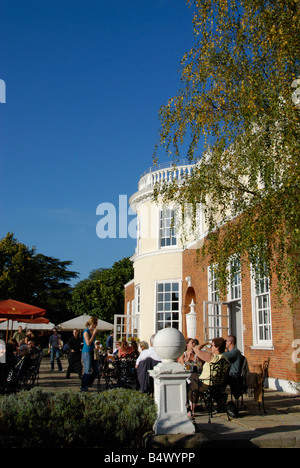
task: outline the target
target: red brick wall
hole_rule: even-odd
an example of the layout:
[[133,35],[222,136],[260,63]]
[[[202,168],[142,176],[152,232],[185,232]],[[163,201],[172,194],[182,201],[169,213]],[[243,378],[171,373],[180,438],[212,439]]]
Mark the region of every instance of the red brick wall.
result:
[[[130,303],[134,300],[135,290],[135,286],[134,282],[131,282],[126,288],[125,286],[124,303],[124,314],[128,313],[127,312],[127,303],[130,302]],[[131,309],[130,312],[131,313],[132,313]]]
[[[290,380],[296,382],[300,382],[300,364],[296,364],[292,359],[292,354],[296,349],[292,347],[293,342],[300,339],[300,304],[296,305],[293,311],[289,307],[287,297],[283,297],[281,303],[274,292],[276,289],[276,281],[272,284],[271,293],[271,311],[273,342],[274,349],[253,349],[253,331],[252,316],[251,293],[251,279],[249,269],[245,269],[242,273],[242,309],[244,332],[244,353],[248,361],[251,371],[255,364],[262,364],[264,360],[270,357],[270,361],[269,376],[278,379]],[[184,315],[190,311],[189,305],[193,296],[195,303],[195,310],[197,314],[197,337],[201,343],[204,341],[203,301],[208,299],[208,280],[207,275],[208,259],[202,259],[194,248],[183,252],[183,306],[182,310],[183,314],[183,332],[186,337],[186,323]],[[187,276],[192,276],[190,289],[185,279]],[[300,352],[298,356],[300,359]]]

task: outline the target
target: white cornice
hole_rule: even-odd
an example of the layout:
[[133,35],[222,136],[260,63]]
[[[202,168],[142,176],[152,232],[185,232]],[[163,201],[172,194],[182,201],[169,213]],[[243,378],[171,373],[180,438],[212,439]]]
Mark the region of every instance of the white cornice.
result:
[[136,211],[136,209],[137,205],[146,201],[152,198],[153,196],[153,187],[149,187],[149,188],[144,189],[136,192],[131,196],[129,200],[129,204],[134,211]]
[[182,248],[178,248],[176,249],[168,249],[156,251],[154,251],[138,255],[134,254],[131,258],[132,261],[135,262],[138,260],[151,257],[164,255],[169,254],[181,254],[183,253],[183,249]]

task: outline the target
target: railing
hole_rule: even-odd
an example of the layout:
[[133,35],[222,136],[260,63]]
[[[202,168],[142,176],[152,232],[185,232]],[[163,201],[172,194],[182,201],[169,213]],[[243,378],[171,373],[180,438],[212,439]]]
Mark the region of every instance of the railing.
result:
[[183,180],[187,177],[191,176],[195,163],[191,164],[187,159],[183,161],[179,161],[176,166],[170,162],[162,164],[152,167],[143,173],[140,179],[138,186],[139,191],[151,187],[153,187],[157,184],[162,183],[166,183],[171,182],[175,180]]

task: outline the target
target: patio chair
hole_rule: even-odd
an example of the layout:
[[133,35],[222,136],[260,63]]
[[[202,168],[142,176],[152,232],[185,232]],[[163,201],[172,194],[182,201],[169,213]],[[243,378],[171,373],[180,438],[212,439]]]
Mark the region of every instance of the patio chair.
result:
[[23,356],[9,372],[5,380],[2,385],[1,390],[1,394],[7,394],[16,393],[23,388],[23,380],[27,373],[30,367],[30,356],[26,355]]
[[118,386],[123,387],[130,388],[135,385],[136,389],[138,385],[137,376],[137,371],[135,367],[136,363],[136,359],[130,356],[123,358],[119,359],[118,364]]
[[228,383],[230,388],[231,394],[231,402],[235,398],[238,408],[238,402],[241,397],[241,409],[244,409],[245,407],[243,399],[244,394],[246,394],[248,389],[246,376],[249,371],[248,361],[245,356],[242,356],[242,364],[240,374],[236,376],[229,375],[228,379]]
[[255,367],[259,371],[251,372],[247,373],[247,384],[249,388],[253,394],[255,400],[258,404],[258,410],[260,415],[262,415],[261,408],[261,403],[263,408],[264,414],[266,414],[264,398],[265,380],[269,377],[269,373],[270,358],[266,359],[262,365],[255,365]]
[[31,359],[29,367],[25,373],[19,377],[19,390],[29,390],[34,387],[34,386],[38,381],[39,377],[39,373],[41,362],[43,357],[43,353],[41,352],[34,357],[29,358]]
[[[270,361],[270,357],[262,363],[262,371],[260,377],[261,388],[262,394],[262,403],[264,414],[266,414],[267,413],[265,407],[264,397],[265,381],[269,376],[269,369]],[[258,401],[258,409],[261,416],[261,403],[259,399]]]
[[[211,423],[211,420],[215,411],[214,402],[218,403],[217,404],[217,409],[220,410],[224,409],[227,399],[227,395],[225,391],[227,385],[230,363],[225,359],[221,359],[215,363],[210,363],[210,376],[208,388],[205,392],[199,392],[200,400],[204,402],[205,406],[208,411],[209,418],[207,423]],[[201,388],[201,378],[199,381]]]
[[110,355],[106,357],[106,358],[103,365],[103,376],[105,381],[106,389],[106,390],[112,388],[117,385],[118,377],[118,358]]
[[149,395],[153,396],[154,392],[154,382],[153,377],[151,377],[148,371],[153,369],[155,366],[159,364],[159,361],[157,361],[150,357],[149,357],[144,360],[140,361],[137,371],[137,376],[140,387],[139,389],[142,393],[146,393]]
[[105,380],[106,385],[106,389],[108,389],[120,387],[129,389],[133,386],[137,387],[137,375],[135,367],[136,360],[130,357],[126,358],[120,358],[116,357],[108,356],[104,364],[103,372],[103,376]]

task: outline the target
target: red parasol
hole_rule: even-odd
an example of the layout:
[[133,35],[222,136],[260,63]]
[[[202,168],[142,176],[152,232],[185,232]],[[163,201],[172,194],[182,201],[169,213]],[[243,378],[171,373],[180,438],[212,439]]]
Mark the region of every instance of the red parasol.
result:
[[[45,317],[36,317],[38,318],[30,319],[22,319],[23,324],[24,323],[33,324],[48,324],[50,320]],[[21,320],[17,320],[20,321],[21,323]]]
[[27,319],[32,320],[39,317],[43,317],[46,313],[44,309],[14,300],[8,299],[9,300],[0,301],[0,319],[6,319],[23,321]]
[[[13,320],[21,323],[36,324],[47,324],[51,321],[45,317],[38,317],[34,319],[23,319]],[[0,317],[0,323],[8,321],[10,319],[1,319]]]

